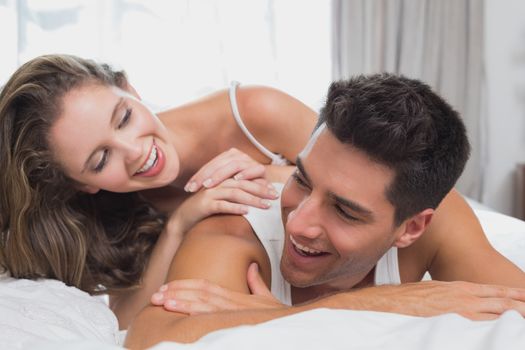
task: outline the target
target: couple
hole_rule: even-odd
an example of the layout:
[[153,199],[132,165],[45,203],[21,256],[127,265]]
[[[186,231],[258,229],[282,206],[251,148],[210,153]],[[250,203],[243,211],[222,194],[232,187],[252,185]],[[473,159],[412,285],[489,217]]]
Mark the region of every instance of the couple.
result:
[[[168,276],[169,283],[151,298],[154,305],[146,307],[133,322],[127,336],[126,347],[143,348],[164,340],[191,342],[211,331],[243,324],[254,324],[318,307],[376,310],[427,316],[448,312],[456,312],[473,319],[491,319],[511,308],[525,315],[525,274],[492,248],[474,217],[464,229],[464,234],[453,235],[459,218],[472,217],[471,209],[451,190],[462,171],[469,154],[469,146],[464,126],[456,112],[427,86],[418,81],[386,74],[358,77],[332,84],[314,132],[296,161],[296,169],[282,190],[280,204],[276,201],[270,211],[252,210],[243,218],[236,216],[213,216],[202,221],[187,233],[172,262]],[[435,280],[477,282],[419,282],[427,270]],[[456,206],[436,209],[445,197],[456,202]],[[432,219],[437,219],[439,225],[428,229]],[[266,289],[269,284],[274,295]]]
[[[524,287],[523,274],[489,246],[473,213],[458,193],[451,189],[468,155],[463,126],[449,106],[418,81],[387,75],[363,77],[333,85],[315,137],[299,156],[318,120],[314,111],[290,96],[274,89],[258,87],[231,88],[188,104],[152,114],[126,79],[126,74],[94,61],[68,55],[43,55],[23,64],[0,90],[0,268],[16,278],[54,278],[92,294],[109,293],[111,306],[123,330],[148,303],[151,297],[166,281],[194,278],[205,278],[237,291],[236,299],[251,305],[253,299],[248,293],[246,270],[255,261],[266,283],[287,293],[295,305],[325,294],[374,283],[417,282],[427,269],[435,279],[456,280]],[[493,301],[493,288],[435,283],[369,289],[339,294],[304,306],[261,312],[261,320],[317,306],[364,308],[426,315],[455,310],[473,318],[483,316],[475,311],[500,312],[509,307],[520,309],[515,290],[495,289],[510,294]],[[292,171],[297,171],[284,190],[281,201],[287,233],[279,236],[280,218],[266,219],[252,210],[249,215],[269,226],[270,237],[256,238],[249,223],[238,216],[213,216],[190,231],[174,259],[182,237],[197,221],[214,214],[245,214],[247,206],[265,208],[276,193],[259,178],[264,174],[273,181],[287,178]],[[147,308],[135,322],[129,342],[141,334],[141,322],[159,316],[179,324],[206,326],[200,317],[183,317],[181,313],[165,312],[160,308]],[[456,305],[429,304],[425,297],[431,291],[456,301]],[[254,293],[263,293],[252,266],[249,277]],[[176,305],[185,306],[179,289],[169,289],[164,297],[167,301],[174,290]],[[295,286],[287,290],[277,263],[283,251],[283,274]],[[410,310],[409,297],[413,296],[426,308]],[[483,298],[466,304],[461,298],[474,298],[481,289]],[[394,278],[381,279],[384,264]],[[275,306],[274,299],[256,298],[262,304]],[[404,308],[389,303],[396,294]],[[213,328],[224,326],[211,314]],[[276,245],[267,252],[262,247],[268,241]],[[484,300],[495,302],[478,310]],[[211,307],[200,304],[198,311]],[[242,152],[227,151],[234,146]],[[160,338],[143,339],[153,343]]]

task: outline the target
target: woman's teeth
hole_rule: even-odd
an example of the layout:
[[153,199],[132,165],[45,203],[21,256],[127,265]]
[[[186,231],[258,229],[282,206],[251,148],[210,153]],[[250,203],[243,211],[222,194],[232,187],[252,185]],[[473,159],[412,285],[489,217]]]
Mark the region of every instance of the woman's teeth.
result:
[[296,242],[290,234],[290,239],[295,248],[303,255],[314,256],[320,255],[324,252],[315,249],[304,246]]
[[155,163],[157,159],[157,149],[155,145],[154,145],[148,159],[145,163],[136,173],[137,174],[139,174],[148,171]]

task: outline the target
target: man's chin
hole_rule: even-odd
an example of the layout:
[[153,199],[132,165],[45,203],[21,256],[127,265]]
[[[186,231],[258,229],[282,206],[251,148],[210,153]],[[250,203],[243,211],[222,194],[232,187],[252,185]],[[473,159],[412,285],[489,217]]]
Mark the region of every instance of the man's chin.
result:
[[281,265],[281,272],[284,279],[292,286],[298,288],[304,288],[312,286],[314,283],[311,277],[302,276],[296,271],[291,272],[287,269]]

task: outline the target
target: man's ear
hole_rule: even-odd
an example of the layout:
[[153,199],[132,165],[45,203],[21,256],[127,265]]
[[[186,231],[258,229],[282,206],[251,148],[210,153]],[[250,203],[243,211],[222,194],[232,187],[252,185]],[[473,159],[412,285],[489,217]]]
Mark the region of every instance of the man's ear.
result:
[[81,191],[92,194],[96,194],[100,189],[93,186],[83,184],[79,184],[78,186],[77,184],[77,188]]
[[424,232],[430,223],[432,217],[435,210],[429,208],[422,211],[408,219],[401,225],[402,231],[400,232],[393,245],[399,248],[404,248],[409,246],[415,242]]

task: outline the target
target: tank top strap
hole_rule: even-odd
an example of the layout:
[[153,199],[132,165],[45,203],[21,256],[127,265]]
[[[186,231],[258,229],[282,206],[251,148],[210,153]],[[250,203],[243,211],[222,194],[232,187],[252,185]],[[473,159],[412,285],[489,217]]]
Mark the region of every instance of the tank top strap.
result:
[[392,284],[401,284],[399,269],[398,256],[398,251],[397,247],[391,247],[379,260],[376,265],[375,270],[374,281],[375,285]]
[[229,95],[230,103],[233,115],[236,122],[240,128],[253,145],[262,153],[266,156],[272,160],[271,164],[278,165],[285,165],[289,163],[282,155],[273,153],[260,143],[252,134],[247,128],[241,118],[237,103],[236,96],[236,90],[239,84],[240,83],[236,81],[232,81],[229,91]]

